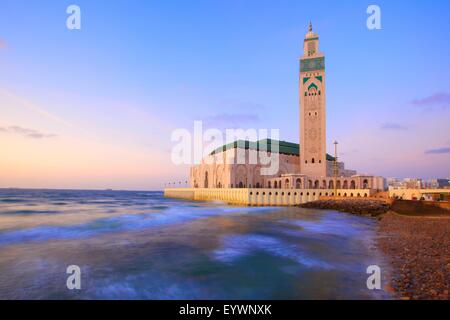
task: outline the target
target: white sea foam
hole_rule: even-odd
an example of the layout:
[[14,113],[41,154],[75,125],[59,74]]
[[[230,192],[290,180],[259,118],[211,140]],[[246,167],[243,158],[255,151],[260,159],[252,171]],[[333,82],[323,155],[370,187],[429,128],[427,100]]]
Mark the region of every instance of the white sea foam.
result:
[[275,238],[268,236],[252,234],[247,235],[237,235],[227,236],[222,239],[222,247],[213,252],[213,257],[218,260],[227,263],[231,263],[240,258],[256,253],[258,250],[272,255],[289,259],[301,264],[306,267],[310,267],[328,269],[332,269],[333,266],[323,261],[310,257],[306,252],[302,252],[299,247]]

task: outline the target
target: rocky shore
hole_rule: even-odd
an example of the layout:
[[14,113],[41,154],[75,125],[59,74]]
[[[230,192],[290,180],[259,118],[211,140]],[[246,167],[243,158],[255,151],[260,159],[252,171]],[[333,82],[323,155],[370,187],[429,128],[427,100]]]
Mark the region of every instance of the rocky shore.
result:
[[450,284],[450,217],[431,217],[405,216],[390,212],[381,217],[378,227],[379,236],[378,245],[380,249],[386,253],[393,267],[393,273],[391,277],[391,287],[398,293],[400,298],[409,300],[432,299],[448,300]]
[[319,200],[302,204],[301,207],[305,208],[328,209],[346,212],[359,215],[374,216],[372,217],[378,216],[389,211],[390,205],[384,201],[380,200],[359,198],[352,198],[350,199],[331,199]]
[[409,209],[406,216],[392,211],[394,207],[381,200],[351,198],[353,199],[325,199],[307,203],[300,205],[305,208],[328,209],[347,212],[354,214],[378,217],[379,222],[377,228],[378,236],[377,245],[387,256],[392,266],[392,274],[387,275],[391,281],[386,289],[395,292],[401,300],[423,300],[427,299],[440,300],[449,300],[450,280],[450,215],[446,214],[433,215],[425,209],[421,214],[416,212],[412,215]]

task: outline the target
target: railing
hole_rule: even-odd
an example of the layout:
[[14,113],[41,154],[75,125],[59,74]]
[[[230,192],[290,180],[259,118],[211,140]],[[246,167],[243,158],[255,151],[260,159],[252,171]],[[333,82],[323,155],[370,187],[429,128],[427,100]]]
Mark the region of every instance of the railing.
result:
[[[165,189],[164,193],[165,197],[185,199],[199,201],[223,201],[230,204],[257,206],[291,206],[313,201],[317,200],[321,197],[326,196],[334,196],[334,189],[276,189],[236,188],[211,189],[199,188],[178,188],[176,189]],[[345,197],[362,198],[371,196],[373,190],[365,189],[339,189],[336,196]]]

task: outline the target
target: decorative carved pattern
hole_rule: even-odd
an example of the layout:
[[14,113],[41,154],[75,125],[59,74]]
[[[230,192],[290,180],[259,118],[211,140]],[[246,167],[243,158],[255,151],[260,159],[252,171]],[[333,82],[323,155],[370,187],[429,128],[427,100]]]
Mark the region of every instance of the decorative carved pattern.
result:
[[318,135],[317,132],[318,131],[314,128],[310,128],[312,129],[309,129],[309,138],[312,140],[316,140]]
[[319,58],[305,59],[300,61],[300,72],[309,72],[313,71],[324,70],[325,68],[325,61],[324,57],[317,57]]

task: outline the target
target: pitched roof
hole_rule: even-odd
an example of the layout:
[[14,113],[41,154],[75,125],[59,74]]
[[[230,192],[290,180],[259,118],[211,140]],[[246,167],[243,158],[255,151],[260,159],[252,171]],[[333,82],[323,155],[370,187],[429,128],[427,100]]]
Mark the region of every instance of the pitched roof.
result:
[[[216,154],[228,150],[236,148],[242,148],[259,151],[263,151],[276,152],[276,150],[272,150],[272,144],[278,143],[278,148],[277,152],[281,154],[299,156],[299,144],[284,141],[280,141],[272,139],[263,139],[258,141],[238,140],[228,144],[222,146],[214,150],[211,154]],[[329,161],[333,161],[334,157],[328,154],[327,153],[326,158]]]

